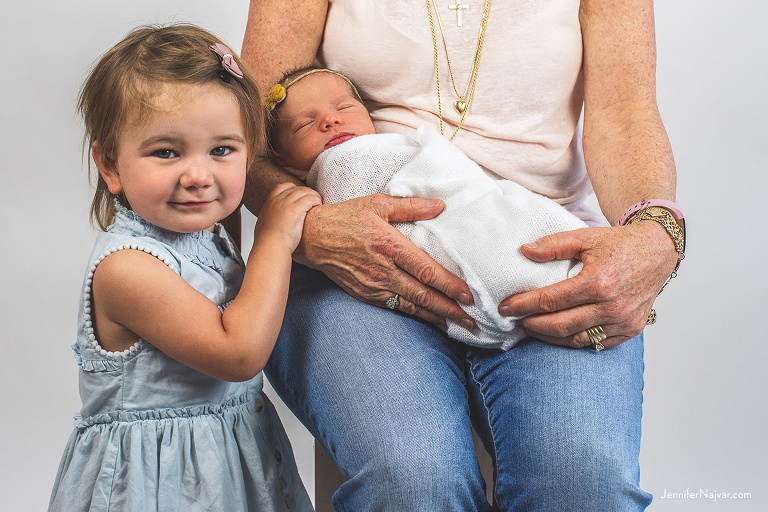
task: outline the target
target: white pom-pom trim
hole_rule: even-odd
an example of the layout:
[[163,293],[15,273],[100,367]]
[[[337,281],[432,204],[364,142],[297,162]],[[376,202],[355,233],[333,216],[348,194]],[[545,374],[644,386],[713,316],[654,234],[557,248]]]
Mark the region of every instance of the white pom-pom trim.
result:
[[108,351],[102,348],[96,339],[92,325],[91,308],[91,291],[92,279],[97,266],[107,256],[118,251],[127,249],[140,250],[157,258],[165,264],[170,267],[171,261],[163,255],[158,255],[157,251],[135,244],[126,244],[111,249],[105,250],[103,254],[96,259],[87,276],[85,284],[84,312],[85,330],[88,338],[91,344],[98,353],[105,357],[115,359],[135,354],[142,345],[143,340],[139,340],[129,348],[119,352]]

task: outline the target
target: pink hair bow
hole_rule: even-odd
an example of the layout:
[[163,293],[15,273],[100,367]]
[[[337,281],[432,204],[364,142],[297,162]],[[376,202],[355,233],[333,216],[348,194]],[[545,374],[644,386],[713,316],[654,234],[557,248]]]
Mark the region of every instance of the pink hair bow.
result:
[[218,55],[221,59],[222,66],[228,73],[237,78],[241,79],[243,78],[243,74],[235,60],[230,49],[226,45],[217,43],[210,46],[210,49]]

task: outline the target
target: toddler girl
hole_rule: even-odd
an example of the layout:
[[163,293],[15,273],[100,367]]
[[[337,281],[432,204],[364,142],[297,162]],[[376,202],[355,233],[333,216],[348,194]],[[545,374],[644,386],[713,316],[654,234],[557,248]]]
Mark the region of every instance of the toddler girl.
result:
[[321,201],[318,194],[307,188],[284,184],[273,190],[258,219],[247,271],[236,247],[218,222],[240,206],[247,169],[263,139],[263,120],[257,87],[239,58],[210,33],[190,25],[138,28],[103,56],[82,88],[79,107],[85,122],[86,136],[99,176],[91,213],[103,231],[97,237],[82,291],[75,356],[78,363],[82,405],[53,487],[49,510],[194,511],[279,511],[312,509],[296,468],[289,442],[271,403],[262,392],[262,371],[280,330],[287,293],[292,253],[300,238],[306,212]]

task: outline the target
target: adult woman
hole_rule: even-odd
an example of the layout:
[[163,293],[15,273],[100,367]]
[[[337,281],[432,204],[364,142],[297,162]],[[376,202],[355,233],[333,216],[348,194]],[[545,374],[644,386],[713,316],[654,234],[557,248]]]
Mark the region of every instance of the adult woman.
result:
[[[467,301],[468,287],[405,241],[387,222],[432,218],[442,206],[425,200],[374,196],[313,209],[307,217],[302,245],[295,259],[327,275],[301,267],[295,272],[286,322],[267,374],[286,402],[335,459],[348,480],[333,497],[336,510],[488,510],[472,449],[470,423],[477,430],[496,463],[495,505],[504,510],[642,510],[651,500],[637,485],[642,391],[642,331],[654,300],[677,264],[680,251],[667,228],[659,222],[636,222],[621,228],[594,227],[549,237],[523,249],[532,260],[579,257],[585,267],[575,279],[506,299],[499,307],[503,314],[531,314],[523,322],[532,339],[507,352],[475,349],[451,342],[428,322],[471,322],[455,301]],[[591,182],[605,217],[614,225],[626,209],[644,197],[674,200],[675,174],[671,152],[655,103],[655,50],[652,1],[566,0],[484,4],[440,6],[419,0],[387,3],[318,0],[313,2],[252,2],[243,54],[268,89],[285,70],[311,63],[315,59],[350,76],[370,103],[378,132],[423,124],[445,129],[459,147],[489,171],[552,197],[596,226],[598,220],[581,205]],[[276,168],[258,170],[259,188],[290,179]],[[583,161],[577,124],[584,100]],[[262,199],[251,193],[247,205],[256,212]],[[561,347],[612,347],[603,353]],[[415,317],[391,314],[385,304]]]

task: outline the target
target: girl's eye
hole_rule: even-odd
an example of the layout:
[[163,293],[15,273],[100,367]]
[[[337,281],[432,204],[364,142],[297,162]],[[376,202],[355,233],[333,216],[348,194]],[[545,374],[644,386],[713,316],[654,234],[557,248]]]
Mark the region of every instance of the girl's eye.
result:
[[161,149],[154,152],[154,156],[155,156],[162,159],[168,159],[177,156],[175,152],[173,150],[167,149]]
[[221,146],[223,147],[217,147],[215,148],[211,151],[211,155],[216,156],[224,156],[230,153],[233,150],[229,147],[227,147]]

